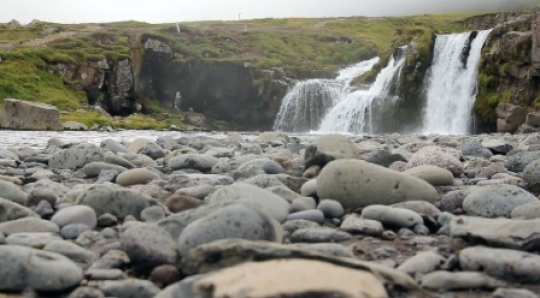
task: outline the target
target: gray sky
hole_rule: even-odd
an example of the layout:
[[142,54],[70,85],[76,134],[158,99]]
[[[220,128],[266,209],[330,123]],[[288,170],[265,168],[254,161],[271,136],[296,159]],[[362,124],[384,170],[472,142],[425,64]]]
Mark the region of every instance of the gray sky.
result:
[[271,17],[277,18],[286,17],[332,17],[361,15],[370,16],[393,15],[465,11],[497,11],[523,5],[540,4],[540,0],[92,0],[88,1],[70,0],[0,0],[0,22],[7,22],[15,18],[23,23],[27,23],[34,19],[53,22],[67,23],[104,22],[131,20],[143,21],[151,23],[162,23],[180,21],[207,20],[236,20],[240,11],[243,19]]

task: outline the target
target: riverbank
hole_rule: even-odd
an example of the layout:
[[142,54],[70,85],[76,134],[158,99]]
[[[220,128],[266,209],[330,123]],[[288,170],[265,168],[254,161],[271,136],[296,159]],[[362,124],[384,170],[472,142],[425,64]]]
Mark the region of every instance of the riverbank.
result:
[[[540,225],[539,177],[540,135],[489,134],[474,136],[400,136],[289,135],[278,133],[199,133],[140,131],[98,132],[48,132],[0,131],[0,206],[5,212],[0,213],[0,292],[36,291],[36,296],[79,297],[84,294],[94,297],[185,297],[224,297],[253,296],[268,297],[315,294],[339,294],[354,297],[432,297],[441,292],[454,293],[458,297],[507,297],[512,293],[535,297],[530,291],[539,293],[540,259],[537,237]],[[300,281],[290,275],[310,277]]]

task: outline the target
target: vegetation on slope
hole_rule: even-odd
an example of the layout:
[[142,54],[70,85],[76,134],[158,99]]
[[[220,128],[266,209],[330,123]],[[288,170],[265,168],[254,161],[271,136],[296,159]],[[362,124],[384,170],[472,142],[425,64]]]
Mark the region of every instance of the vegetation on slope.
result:
[[[137,22],[69,25],[38,23],[25,27],[10,29],[0,25],[0,99],[11,97],[48,103],[70,112],[87,105],[83,92],[68,89],[60,78],[50,73],[46,67],[58,63],[84,65],[90,62],[103,60],[116,61],[129,58],[128,35],[134,34],[161,39],[168,42],[178,54],[177,58],[183,60],[194,59],[212,61],[235,61],[250,62],[253,67],[260,68],[281,67],[289,77],[307,77],[314,71],[330,73],[341,67],[378,55],[385,58],[396,47],[417,39],[422,39],[434,33],[443,33],[463,31],[465,27],[461,21],[470,15],[425,15],[406,17],[376,18],[363,17],[320,19],[267,19],[232,22],[202,22],[192,23],[155,25]],[[87,124],[102,122],[90,115],[81,121]]]

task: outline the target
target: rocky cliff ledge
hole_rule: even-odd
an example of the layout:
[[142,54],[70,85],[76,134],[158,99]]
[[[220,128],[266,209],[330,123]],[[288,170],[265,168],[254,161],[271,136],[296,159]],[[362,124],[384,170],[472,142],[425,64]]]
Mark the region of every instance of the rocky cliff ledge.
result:
[[248,62],[236,61],[217,61],[183,60],[164,42],[144,35],[138,40],[143,46],[143,52],[134,51],[135,68],[139,70],[136,76],[137,95],[142,98],[158,99],[161,106],[170,109],[192,110],[196,112],[202,113],[208,117],[237,124],[244,129],[254,130],[271,128],[275,117],[279,109],[283,97],[287,91],[288,86],[281,69],[263,70],[252,68]]

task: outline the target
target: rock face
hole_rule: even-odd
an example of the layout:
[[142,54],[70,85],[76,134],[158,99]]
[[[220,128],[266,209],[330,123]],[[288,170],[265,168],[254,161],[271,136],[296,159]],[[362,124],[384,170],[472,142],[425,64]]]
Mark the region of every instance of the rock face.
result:
[[209,63],[194,60],[184,61],[176,60],[170,45],[158,40],[147,38],[140,41],[144,49],[144,53],[139,61],[135,60],[135,69],[140,69],[137,84],[138,94],[143,97],[154,98],[159,98],[161,103],[165,107],[187,110],[191,108],[196,112],[201,113],[211,118],[239,123],[244,129],[271,129],[275,116],[279,110],[282,98],[287,93],[288,85],[281,80],[282,74],[278,71],[263,72],[255,70],[246,64],[234,62],[220,61]]
[[4,106],[3,111],[0,112],[0,127],[5,129],[26,130],[62,130],[63,127],[60,122],[59,117],[59,111],[56,107],[44,104],[31,102],[8,98],[4,100]]
[[[538,131],[539,127],[535,115],[534,103],[540,94],[538,82],[540,67],[540,41],[540,26],[539,11],[537,8],[535,13],[507,14],[498,15],[499,20],[496,22],[490,38],[484,46],[479,71],[479,79],[478,93],[475,104],[475,110],[481,120],[488,123],[490,131],[496,128],[498,132],[515,132],[516,130],[524,132]],[[525,114],[526,109],[532,112],[530,116]]]
[[438,198],[435,189],[426,182],[417,178],[381,167],[367,162],[355,160],[339,160],[330,163],[322,170],[317,179],[317,195],[321,198],[331,198],[338,201],[346,208],[360,208],[374,204],[390,205],[407,201],[424,201],[433,202]]

